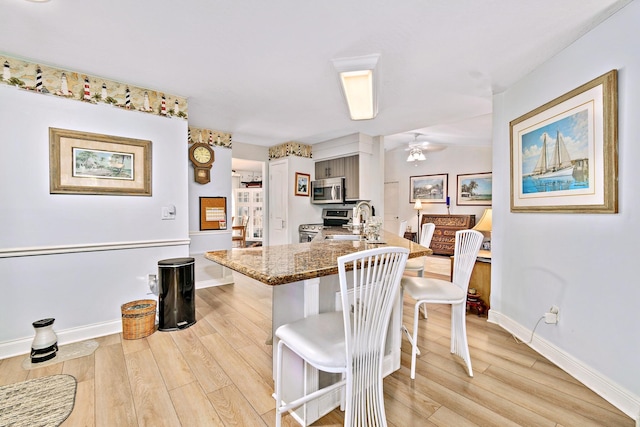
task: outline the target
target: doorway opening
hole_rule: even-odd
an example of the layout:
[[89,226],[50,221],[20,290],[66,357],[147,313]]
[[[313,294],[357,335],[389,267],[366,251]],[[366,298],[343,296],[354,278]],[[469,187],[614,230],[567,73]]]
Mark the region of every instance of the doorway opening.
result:
[[244,247],[266,246],[267,217],[266,216],[265,189],[263,185],[263,178],[266,173],[264,162],[232,158],[232,191],[231,210],[233,232],[237,234],[244,233],[244,239],[232,240],[235,245],[239,244]]

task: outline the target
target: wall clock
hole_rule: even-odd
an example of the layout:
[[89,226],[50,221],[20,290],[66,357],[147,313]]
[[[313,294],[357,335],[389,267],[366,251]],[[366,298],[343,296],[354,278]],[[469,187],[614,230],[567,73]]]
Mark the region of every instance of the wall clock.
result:
[[189,150],[189,157],[194,167],[194,178],[196,183],[205,184],[210,182],[210,172],[214,159],[214,151],[207,143],[194,143]]

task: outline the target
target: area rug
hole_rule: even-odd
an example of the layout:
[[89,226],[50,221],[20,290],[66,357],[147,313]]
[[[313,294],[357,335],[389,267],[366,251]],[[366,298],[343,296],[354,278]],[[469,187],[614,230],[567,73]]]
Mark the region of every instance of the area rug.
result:
[[96,340],[89,340],[60,346],[54,358],[44,362],[36,363],[31,363],[31,360],[29,356],[22,362],[22,368],[28,370],[46,366],[80,357],[91,355],[96,350],[99,344]]
[[57,427],[70,415],[74,407],[76,390],[76,379],[70,375],[53,375],[29,380],[0,387],[0,426],[23,427]]

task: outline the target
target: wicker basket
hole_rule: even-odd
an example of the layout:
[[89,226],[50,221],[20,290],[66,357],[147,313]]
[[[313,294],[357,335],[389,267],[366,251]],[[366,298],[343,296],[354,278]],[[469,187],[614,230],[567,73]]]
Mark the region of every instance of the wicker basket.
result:
[[139,339],[150,335],[155,331],[156,307],[156,300],[137,300],[121,305],[123,332],[123,339]]

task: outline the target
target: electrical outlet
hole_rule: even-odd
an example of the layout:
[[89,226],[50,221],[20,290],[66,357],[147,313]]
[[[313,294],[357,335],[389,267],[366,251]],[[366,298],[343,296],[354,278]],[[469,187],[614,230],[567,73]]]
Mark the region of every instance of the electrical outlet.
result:
[[157,294],[158,290],[158,282],[157,275],[155,274],[148,274],[148,285],[152,294]]
[[557,324],[559,319],[559,308],[555,305],[550,308],[549,312],[545,313],[544,317],[545,319],[545,323],[550,324]]

